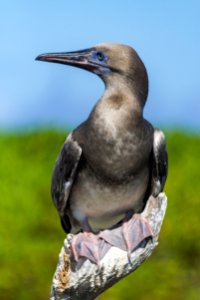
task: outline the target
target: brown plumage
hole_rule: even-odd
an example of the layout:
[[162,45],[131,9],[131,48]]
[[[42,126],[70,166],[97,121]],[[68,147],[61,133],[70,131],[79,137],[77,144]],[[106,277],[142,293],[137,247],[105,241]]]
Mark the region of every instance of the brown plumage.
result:
[[116,44],[102,44],[82,51],[65,53],[43,54],[36,58],[39,60],[50,61],[79,67],[90,71],[101,77],[105,84],[105,92],[93,109],[87,120],[74,130],[66,140],[56,164],[52,181],[52,197],[60,215],[62,224],[66,232],[75,232],[84,231],[76,236],[72,244],[72,249],[76,260],[83,255],[96,263],[101,259],[112,245],[125,249],[130,253],[141,241],[152,235],[151,227],[135,213],[141,212],[145,203],[150,195],[157,196],[163,189],[167,174],[167,157],[164,134],[159,130],[155,130],[151,124],[143,118],[143,109],[148,95],[148,79],[145,67],[135,50],[128,46]]

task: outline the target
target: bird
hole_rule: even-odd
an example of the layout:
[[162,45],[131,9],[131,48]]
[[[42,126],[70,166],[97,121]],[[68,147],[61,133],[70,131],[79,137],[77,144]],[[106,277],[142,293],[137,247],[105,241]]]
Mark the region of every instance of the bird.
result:
[[51,194],[60,217],[62,226],[66,233],[74,233],[71,245],[72,253],[75,260],[82,258],[88,259],[92,262],[98,264],[112,246],[117,247],[127,252],[129,256],[139,246],[141,242],[153,236],[152,228],[147,221],[141,214],[149,197],[156,197],[162,192],[167,178],[168,162],[165,135],[160,129],[156,128],[143,117],[143,111],[148,95],[148,77],[146,68],[136,51],[131,46],[114,43],[102,43],[87,49],[69,52],[47,53],[37,56],[35,60],[56,63],[77,67],[93,73],[102,79],[105,85],[104,92],[89,114],[88,118],[69,134],[62,147],[56,162],[52,177]]

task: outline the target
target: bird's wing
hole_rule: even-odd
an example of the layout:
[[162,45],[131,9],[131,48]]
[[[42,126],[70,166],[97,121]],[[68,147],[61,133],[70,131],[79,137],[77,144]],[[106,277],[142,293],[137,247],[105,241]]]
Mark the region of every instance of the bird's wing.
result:
[[163,190],[165,182],[167,177],[168,167],[168,158],[164,133],[160,130],[156,128],[155,130],[154,128],[153,150],[153,161],[152,166],[151,187],[151,193],[155,198]]
[[69,232],[71,228],[70,221],[68,217],[65,213],[65,211],[70,192],[76,173],[77,168],[81,157],[82,152],[82,148],[78,144],[73,138],[72,134],[69,134],[63,146],[59,155],[53,172],[51,190],[53,201],[58,211],[61,218],[61,222],[63,227],[66,232]]

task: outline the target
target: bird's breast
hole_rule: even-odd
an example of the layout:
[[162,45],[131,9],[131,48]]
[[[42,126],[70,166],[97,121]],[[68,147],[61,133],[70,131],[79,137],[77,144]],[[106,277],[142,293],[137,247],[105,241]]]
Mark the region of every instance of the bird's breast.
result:
[[151,137],[147,135],[146,139],[133,131],[127,129],[121,130],[117,128],[113,129],[115,132],[114,134],[110,125],[110,128],[101,128],[100,130],[96,130],[92,129],[89,134],[87,141],[84,146],[83,153],[88,163],[94,171],[101,176],[109,179],[119,181],[124,179],[124,178],[136,173],[143,165],[148,163],[149,157],[151,150],[152,146]]
[[153,143],[153,133],[152,126],[141,117],[135,116],[134,115],[131,108],[127,107],[125,104],[121,105],[119,109],[115,109],[109,105],[105,99],[97,104],[89,119],[76,132],[78,142],[81,138],[83,154],[87,162],[94,171],[97,174],[105,178],[112,180],[120,181],[129,176],[136,173],[140,169],[148,162]]

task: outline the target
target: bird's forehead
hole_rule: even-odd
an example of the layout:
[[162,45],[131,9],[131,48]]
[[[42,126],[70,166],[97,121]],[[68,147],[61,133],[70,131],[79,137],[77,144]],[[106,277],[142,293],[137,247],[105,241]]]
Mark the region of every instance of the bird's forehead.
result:
[[104,51],[108,53],[109,55],[109,53],[122,55],[130,55],[130,54],[133,50],[132,48],[126,45],[113,43],[101,43],[103,44],[98,44],[94,46],[96,50]]

